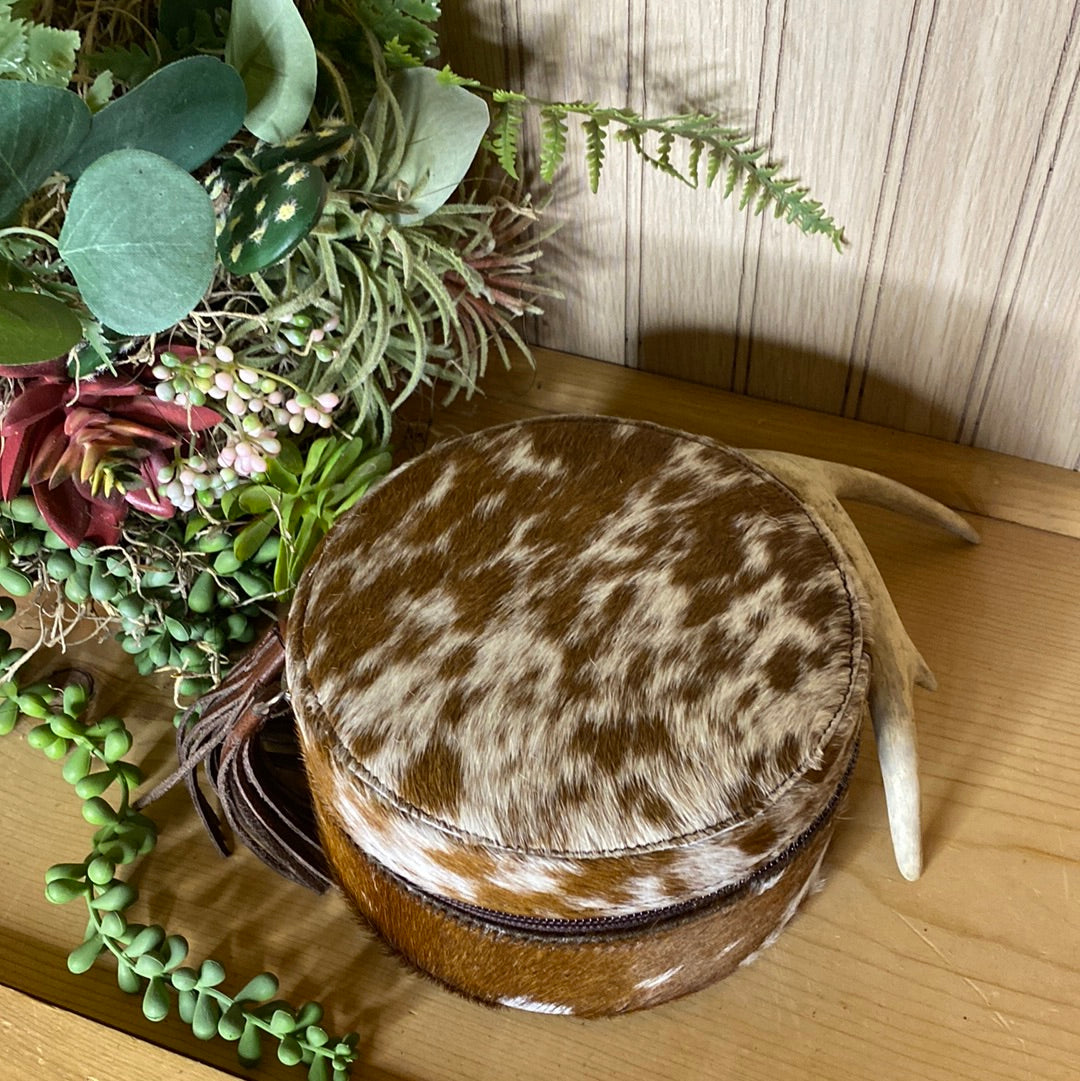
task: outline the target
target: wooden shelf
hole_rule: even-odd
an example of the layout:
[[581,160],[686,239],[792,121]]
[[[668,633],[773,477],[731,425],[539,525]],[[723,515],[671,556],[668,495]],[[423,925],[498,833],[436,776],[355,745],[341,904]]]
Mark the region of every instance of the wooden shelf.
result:
[[[938,676],[939,691],[917,694],[928,867],[917,884],[903,881],[893,865],[871,738],[856,770],[850,801],[825,863],[826,883],[761,959],[711,989],[652,1011],[600,1023],[491,1010],[460,1000],[401,968],[354,920],[337,896],[316,897],[276,878],[244,852],[225,862],[215,857],[179,792],[166,797],[151,811],[163,829],[159,848],[136,871],[139,918],[187,935],[195,958],[218,957],[237,985],[264,968],[279,973],[289,999],[318,998],[328,1006],[328,1028],[361,1032],[359,1077],[371,1081],[675,1081],[916,1078],[920,1081],[1072,1081],[1080,1073],[1080,617],[1080,479],[1076,474],[541,351],[536,369],[491,374],[485,396],[426,413],[414,408],[402,443],[412,449],[431,439],[540,412],[617,412],[713,435],[732,443],[815,453],[887,472],[977,516],[984,542],[976,549],[880,510],[853,511],[912,635]],[[58,770],[15,735],[0,741],[7,841],[0,855],[7,897],[0,920],[0,1028],[5,1051],[0,1077],[144,1079],[245,1076],[228,1044],[199,1042],[175,1019],[149,1024],[103,963],[84,976],[68,975],[63,960],[86,926],[75,905],[56,909],[43,900],[42,875],[48,864],[82,857],[90,832]],[[172,755],[171,706],[162,688],[139,678],[114,643],[84,642],[70,652],[99,676],[101,707],[124,714],[140,734],[136,754],[159,776]],[[270,1061],[254,1076],[296,1079],[303,1075]],[[33,630],[33,612],[22,613],[23,633]]]

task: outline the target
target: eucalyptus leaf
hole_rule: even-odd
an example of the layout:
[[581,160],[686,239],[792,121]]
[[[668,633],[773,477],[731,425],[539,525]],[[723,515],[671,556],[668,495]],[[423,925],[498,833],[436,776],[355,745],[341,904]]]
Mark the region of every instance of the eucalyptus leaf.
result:
[[102,323],[123,334],[147,334],[169,328],[193,309],[210,285],[215,260],[213,207],[203,187],[178,166],[160,156],[142,150],[128,149],[105,155],[88,168],[73,191],[59,241],[60,254],[74,276],[87,306]]
[[[0,367],[34,364],[64,355],[83,338],[82,322],[70,309],[54,298],[30,292],[0,291]],[[17,376],[17,371],[3,373]]]
[[233,0],[224,60],[240,73],[247,91],[247,113],[243,124],[257,137],[267,142],[282,142],[300,131],[307,119],[314,101],[318,66],[315,47],[305,24],[292,0]]
[[235,69],[213,57],[197,56],[176,61],[160,69],[128,93],[109,103],[93,116],[89,136],[64,166],[64,171],[77,178],[99,157],[119,149],[138,149],[158,154],[189,172],[204,164],[241,129],[247,101],[243,83]]
[[[395,167],[393,146],[383,147],[376,191],[390,195],[405,204],[401,212],[389,215],[391,221],[399,225],[413,224],[427,217],[447,201],[466,174],[487,131],[490,116],[483,100],[463,87],[444,83],[433,68],[417,67],[398,71],[390,78],[390,87],[399,105],[405,127],[401,134],[404,144],[400,160]],[[376,136],[378,101],[371,101],[361,129],[370,139]]]
[[16,81],[0,80],[0,223],[9,218],[18,208],[63,162],[81,143],[90,129],[91,117],[88,108],[78,96],[68,90]]

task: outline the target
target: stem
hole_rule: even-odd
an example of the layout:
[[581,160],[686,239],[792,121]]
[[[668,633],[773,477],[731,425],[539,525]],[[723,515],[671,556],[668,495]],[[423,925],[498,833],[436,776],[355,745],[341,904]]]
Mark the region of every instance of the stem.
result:
[[11,226],[0,230],[0,239],[10,235],[22,235],[31,236],[43,241],[59,251],[59,247],[57,239],[42,231],[30,227],[16,226]]
[[317,49],[316,54],[317,60],[324,68],[334,84],[335,91],[342,109],[343,118],[348,125],[355,126],[355,119],[350,95],[343,77],[337,68],[326,54]]

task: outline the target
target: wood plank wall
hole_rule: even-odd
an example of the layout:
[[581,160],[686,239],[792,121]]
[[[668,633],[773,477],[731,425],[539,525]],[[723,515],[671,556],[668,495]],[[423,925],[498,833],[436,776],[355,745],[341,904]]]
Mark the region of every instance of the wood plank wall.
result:
[[546,265],[565,293],[528,332],[538,344],[1067,467],[1080,469],[1080,101],[1080,0],[529,0],[443,0],[443,46],[456,71],[552,99],[584,98],[661,115],[690,107],[718,111],[750,131],[806,182],[847,230],[844,254],[771,218],[740,215],[718,193],[686,189],[612,147],[597,197],[587,191],[581,152],[557,177],[551,215],[565,226],[547,246]]

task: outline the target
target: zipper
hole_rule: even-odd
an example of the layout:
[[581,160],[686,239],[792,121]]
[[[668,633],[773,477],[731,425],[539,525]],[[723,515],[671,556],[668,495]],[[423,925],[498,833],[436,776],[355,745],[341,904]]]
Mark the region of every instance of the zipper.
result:
[[745,878],[706,895],[655,909],[615,916],[569,918],[531,917],[487,909],[426,892],[384,867],[379,868],[404,889],[428,904],[494,929],[557,938],[571,938],[587,935],[617,935],[634,933],[644,928],[652,928],[702,912],[745,891],[791,861],[810,841],[829,820],[847,791],[858,756],[860,740],[856,737],[850,759],[833,795],[807,828],[783,850]]

